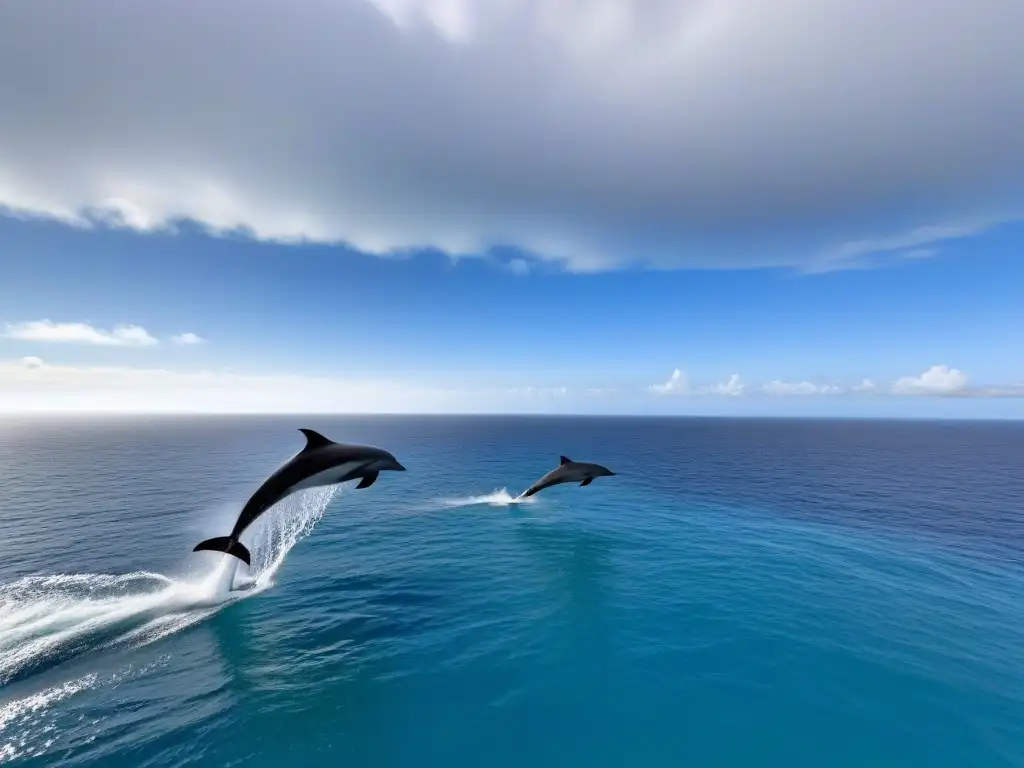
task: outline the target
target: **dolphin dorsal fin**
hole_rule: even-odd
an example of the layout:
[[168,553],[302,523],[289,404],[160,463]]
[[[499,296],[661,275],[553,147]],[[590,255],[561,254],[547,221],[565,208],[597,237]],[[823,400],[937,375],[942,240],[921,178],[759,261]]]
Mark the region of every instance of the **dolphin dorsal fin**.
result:
[[560,456],[560,465],[565,465],[563,464],[571,463],[571,460],[567,457],[563,455],[564,456]]
[[299,431],[303,433],[307,440],[307,444],[302,451],[308,451],[318,449],[334,443],[332,441],[321,434],[313,430],[300,427]]

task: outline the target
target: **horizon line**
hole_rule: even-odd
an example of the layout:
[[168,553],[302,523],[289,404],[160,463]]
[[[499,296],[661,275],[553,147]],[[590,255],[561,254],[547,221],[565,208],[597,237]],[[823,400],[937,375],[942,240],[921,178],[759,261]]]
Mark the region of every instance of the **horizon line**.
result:
[[1024,416],[1009,415],[1005,416],[865,415],[777,415],[755,414],[734,415],[720,414],[584,413],[504,412],[394,412],[390,411],[362,412],[216,411],[115,411],[99,410],[27,411],[0,411],[0,420],[24,418],[73,418],[77,417],[96,418],[157,417],[264,418],[471,418],[588,419],[694,420],[827,421],[1002,422],[1024,422]]

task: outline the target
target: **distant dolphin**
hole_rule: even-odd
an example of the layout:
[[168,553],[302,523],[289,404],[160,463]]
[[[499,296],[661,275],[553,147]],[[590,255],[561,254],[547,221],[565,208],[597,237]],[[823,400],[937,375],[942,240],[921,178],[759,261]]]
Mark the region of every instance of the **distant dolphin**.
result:
[[197,545],[193,551],[213,551],[229,554],[250,565],[250,553],[239,541],[241,534],[261,515],[279,501],[298,491],[315,487],[331,485],[362,478],[357,488],[362,489],[370,487],[376,480],[381,470],[406,471],[392,454],[382,449],[361,445],[351,445],[336,443],[311,429],[300,429],[307,439],[306,446],[268,478],[246,503],[229,535],[206,540]]
[[560,456],[560,466],[545,475],[521,494],[518,498],[523,498],[531,496],[546,488],[563,483],[580,482],[580,486],[584,487],[590,484],[594,478],[602,476],[614,476],[614,472],[600,465],[591,463],[575,462],[564,456]]

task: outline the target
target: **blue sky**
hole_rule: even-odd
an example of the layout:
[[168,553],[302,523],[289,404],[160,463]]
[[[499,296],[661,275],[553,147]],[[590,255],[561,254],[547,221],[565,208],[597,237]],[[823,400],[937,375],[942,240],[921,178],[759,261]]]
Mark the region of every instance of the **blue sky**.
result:
[[343,0],[296,9],[288,1],[152,0],[148,16],[122,0],[83,0],[70,6],[42,1],[0,7],[0,410],[439,411],[1024,417],[1024,195],[1024,52],[1018,42],[1024,8],[1011,0],[939,0],[930,6],[841,0],[819,6],[740,0],[616,0],[592,5],[560,0],[516,0],[496,5],[434,0]]
[[[489,257],[457,261],[429,251],[387,259],[330,246],[277,245],[191,232],[142,234],[128,230],[85,230],[47,221],[27,221],[0,218],[5,277],[0,292],[8,338],[0,339],[0,357],[13,361],[37,356],[48,366],[158,369],[183,372],[231,370],[245,374],[393,381],[401,385],[460,391],[429,406],[441,409],[561,412],[960,415],[1020,415],[1019,398],[897,397],[884,392],[895,381],[943,364],[963,372],[974,387],[1024,383],[1020,338],[1024,323],[1024,263],[1019,256],[1024,227],[1014,226],[952,244],[928,259],[908,259],[879,268],[805,274],[786,269],[657,271],[634,269],[578,275],[546,268],[522,274]],[[141,326],[156,344],[113,344],[14,338],[19,322],[85,323],[105,333],[124,323]],[[767,394],[757,391],[773,381],[850,389],[867,377],[879,387],[876,393]],[[689,381],[690,391],[660,393],[648,387],[666,382],[678,367]],[[734,373],[745,386],[742,395],[698,393],[699,388],[727,382]],[[174,344],[172,336],[195,333],[203,343]],[[345,402],[342,388],[337,410],[364,410],[362,403]],[[300,407],[304,389],[300,382],[294,393]],[[403,408],[385,397],[387,409]]]

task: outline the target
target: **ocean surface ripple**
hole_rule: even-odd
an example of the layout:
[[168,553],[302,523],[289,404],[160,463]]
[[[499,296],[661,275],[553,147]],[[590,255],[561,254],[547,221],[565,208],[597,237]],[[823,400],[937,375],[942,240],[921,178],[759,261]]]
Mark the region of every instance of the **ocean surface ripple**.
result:
[[[560,766],[1024,766],[1024,425],[1015,423],[466,417],[226,418],[6,419],[0,428],[0,764],[124,767],[334,765]],[[201,538],[226,533],[249,492],[302,445],[297,426],[315,427],[334,439],[380,445],[394,452],[410,471],[381,478],[371,489],[320,489],[284,501],[244,539],[255,557],[251,570],[241,565],[229,593],[223,556],[190,551]],[[559,454],[602,463],[619,473],[586,487],[558,486],[519,503],[517,493],[557,464]]]

